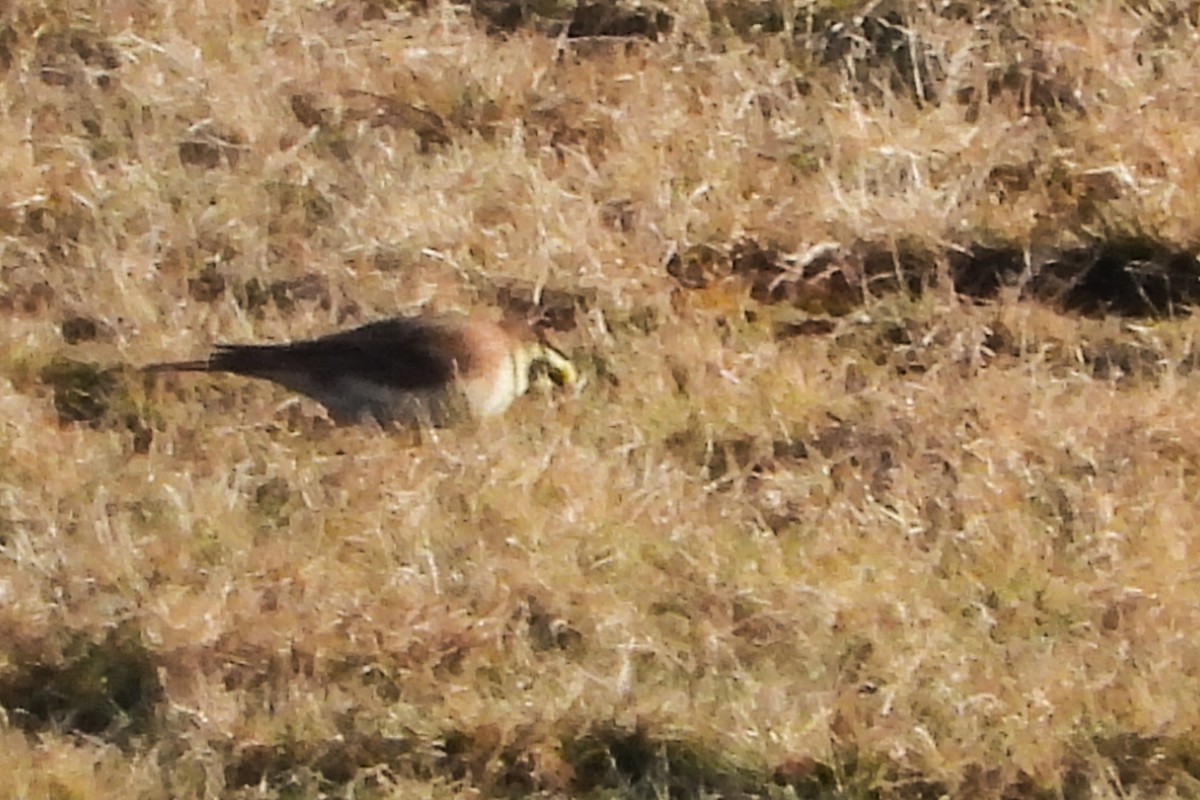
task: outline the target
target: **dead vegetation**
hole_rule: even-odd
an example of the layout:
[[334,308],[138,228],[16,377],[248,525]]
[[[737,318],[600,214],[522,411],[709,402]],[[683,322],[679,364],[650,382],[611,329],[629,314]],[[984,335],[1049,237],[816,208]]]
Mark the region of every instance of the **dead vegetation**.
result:
[[[0,794],[17,797],[447,797],[1092,798],[1192,796],[1198,784],[1199,594],[1190,563],[1200,451],[1196,402],[1200,141],[1196,4],[1183,3],[501,2],[72,2],[0,5],[4,183],[0,187],[0,404]],[[328,423],[313,404],[237,378],[150,383],[137,366],[206,352],[213,343],[309,336],[401,311],[486,305],[525,315],[584,368],[589,384],[579,398],[529,397],[490,430],[445,430],[417,441]]]

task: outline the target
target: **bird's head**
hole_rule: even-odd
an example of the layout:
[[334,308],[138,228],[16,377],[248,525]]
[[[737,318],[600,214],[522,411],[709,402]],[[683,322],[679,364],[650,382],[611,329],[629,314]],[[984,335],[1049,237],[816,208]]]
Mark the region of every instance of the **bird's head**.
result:
[[580,376],[576,367],[564,353],[546,341],[545,332],[535,327],[527,317],[508,314],[498,324],[516,345],[515,352],[515,366],[518,373],[518,394],[523,394],[532,385],[544,385],[549,382],[558,387],[572,387],[578,384]]
[[574,387],[579,381],[579,372],[571,360],[559,350],[547,344],[539,342],[530,346],[531,351],[529,365],[531,379],[536,382],[543,377],[547,378],[555,385],[559,387]]
[[580,378],[577,368],[567,356],[557,349],[542,341],[525,343],[519,353],[520,369],[529,385],[537,386],[551,383],[558,387],[575,387],[579,382]]

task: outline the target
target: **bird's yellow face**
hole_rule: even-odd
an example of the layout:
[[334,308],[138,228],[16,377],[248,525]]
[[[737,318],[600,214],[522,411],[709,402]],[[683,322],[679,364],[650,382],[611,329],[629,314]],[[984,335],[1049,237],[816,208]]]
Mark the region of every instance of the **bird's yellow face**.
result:
[[541,343],[527,345],[526,352],[529,378],[534,383],[547,379],[555,385],[561,387],[570,387],[576,385],[579,380],[579,375],[576,367],[563,353],[548,345]]
[[572,362],[561,352],[546,345],[540,345],[541,351],[538,363],[543,364],[547,375],[558,387],[569,387],[575,385],[579,379],[578,371]]

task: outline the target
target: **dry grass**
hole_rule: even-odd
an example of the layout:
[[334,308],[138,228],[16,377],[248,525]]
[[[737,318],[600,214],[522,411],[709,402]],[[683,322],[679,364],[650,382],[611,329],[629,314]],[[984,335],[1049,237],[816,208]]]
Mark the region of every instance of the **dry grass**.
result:
[[[1200,789],[1200,585],[1189,558],[1200,526],[1193,489],[1200,463],[1196,323],[1180,309],[1196,299],[1200,122],[1195,4],[1012,2],[864,4],[673,0],[643,16],[597,22],[571,3],[466,6],[358,0],[137,3],[35,0],[1,6],[0,397],[0,796],[68,798],[191,797],[1191,797]],[[330,428],[316,407],[267,385],[232,379],[146,382],[136,365],[203,354],[212,343],[305,336],[415,308],[467,308],[489,303],[543,307],[590,378],[581,397],[530,396],[492,429],[440,431],[416,446],[372,429]]]

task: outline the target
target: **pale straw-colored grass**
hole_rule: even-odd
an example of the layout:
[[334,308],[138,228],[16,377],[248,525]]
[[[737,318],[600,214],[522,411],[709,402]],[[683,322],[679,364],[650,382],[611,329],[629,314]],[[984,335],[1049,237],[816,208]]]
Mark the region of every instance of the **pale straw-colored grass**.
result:
[[[1200,589],[1190,557],[1199,527],[1194,488],[1200,453],[1193,321],[1084,318],[1007,288],[980,305],[930,279],[951,255],[980,244],[1046,253],[1124,234],[1187,253],[1196,244],[1200,135],[1194,12],[1173,4],[963,4],[963,15],[908,8],[902,17],[936,97],[909,91],[863,49],[826,63],[801,34],[807,19],[856,21],[840,4],[761,4],[797,18],[795,35],[738,29],[730,3],[668,2],[676,26],[661,40],[567,40],[531,27],[496,36],[460,5],[269,2],[34,3],[0,10],[6,51],[0,119],[0,425],[0,797],[537,796],[1135,797],[1191,795],[1200,715]],[[214,342],[297,339],[404,311],[475,308],[507,289],[531,297],[550,290],[578,302],[574,329],[554,333],[589,378],[580,395],[534,393],[496,423],[408,436],[325,424],[319,408],[268,384],[204,376],[145,382],[136,366],[204,354]],[[704,290],[681,288],[667,263],[707,244],[723,255],[743,239],[795,256],[823,246],[850,275],[861,252],[925,253],[935,268],[917,297],[879,286],[817,335],[781,336],[804,312],[751,299],[748,279],[720,271]],[[63,358],[114,371],[108,413],[63,422],[54,403]],[[62,325],[80,316],[97,324],[97,336],[68,344]]]

